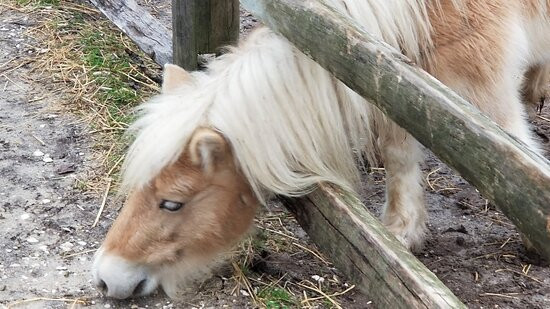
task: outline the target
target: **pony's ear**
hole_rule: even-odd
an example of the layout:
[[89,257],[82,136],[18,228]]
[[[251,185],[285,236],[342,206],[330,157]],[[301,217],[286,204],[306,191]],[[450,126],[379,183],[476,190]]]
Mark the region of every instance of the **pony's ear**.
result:
[[189,155],[192,163],[203,168],[207,172],[213,171],[217,165],[225,161],[229,153],[229,147],[227,142],[221,134],[211,129],[205,128],[200,128],[195,131],[189,143]]
[[183,84],[190,82],[193,78],[191,74],[180,67],[176,65],[172,64],[165,64],[164,67],[163,77],[162,90],[161,90],[163,94],[170,94],[172,93]]

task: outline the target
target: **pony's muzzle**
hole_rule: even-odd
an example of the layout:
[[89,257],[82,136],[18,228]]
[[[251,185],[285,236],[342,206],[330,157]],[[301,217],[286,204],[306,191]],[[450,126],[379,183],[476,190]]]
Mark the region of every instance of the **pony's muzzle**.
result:
[[158,284],[158,280],[152,276],[146,267],[133,263],[115,255],[110,254],[100,249],[96,255],[93,267],[93,281],[96,286],[105,296],[120,299],[141,296],[149,294],[157,288]]

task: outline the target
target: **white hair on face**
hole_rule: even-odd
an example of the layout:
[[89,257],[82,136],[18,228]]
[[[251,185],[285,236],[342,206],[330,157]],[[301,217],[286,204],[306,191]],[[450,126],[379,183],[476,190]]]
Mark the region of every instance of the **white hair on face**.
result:
[[[142,108],[143,115],[133,126],[137,136],[127,155],[124,167],[123,188],[138,188],[146,184],[166,166],[175,161],[183,152],[193,132],[200,127],[208,127],[217,130],[229,141],[238,165],[262,202],[267,192],[292,196],[301,195],[313,189],[318,182],[330,182],[352,190],[358,183],[360,177],[355,163],[364,156],[374,161],[374,138],[372,132],[383,128],[387,122],[381,114],[320,66],[297,50],[285,39],[264,28],[255,31],[246,42],[211,63],[207,74],[195,74],[196,79],[194,83],[181,88],[179,94],[158,96]],[[427,0],[330,0],[336,9],[350,16],[371,33],[415,59],[430,41],[431,28],[427,16]]]
[[207,261],[201,260],[195,260],[183,259],[175,264],[159,268],[155,274],[159,278],[162,289],[171,299],[180,299],[184,298],[184,294],[193,289],[193,295],[196,291],[195,286],[202,283],[209,278],[222,266],[228,258],[228,256],[222,255]]

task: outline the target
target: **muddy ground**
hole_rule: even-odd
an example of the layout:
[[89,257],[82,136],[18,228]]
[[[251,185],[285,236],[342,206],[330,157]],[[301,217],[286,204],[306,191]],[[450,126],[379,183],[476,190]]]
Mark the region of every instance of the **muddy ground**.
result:
[[[254,234],[235,250],[235,257],[202,286],[187,292],[183,300],[171,301],[160,292],[150,297],[126,301],[107,300],[91,285],[89,271],[93,255],[117,213],[121,201],[111,194],[97,226],[92,227],[102,201],[102,193],[84,190],[81,184],[101,164],[94,155],[92,133],[89,124],[67,110],[65,97],[58,87],[52,88],[46,76],[33,71],[33,64],[44,51],[42,42],[28,35],[27,30],[39,23],[39,17],[8,2],[0,1],[0,232],[0,304],[9,308],[177,308],[334,307],[332,303],[317,291],[323,291],[344,308],[376,307],[368,298],[356,292],[308,240],[306,235],[283,209],[273,204],[258,217]],[[534,255],[527,253],[521,244],[517,233],[511,223],[469,185],[434,157],[429,154],[424,169],[427,180],[427,200],[429,207],[429,230],[424,250],[416,254],[459,298],[472,308],[550,308],[550,269]],[[377,170],[364,177],[367,183],[362,194],[364,203],[377,214],[384,199],[383,172]],[[550,151],[550,108],[545,108],[542,115],[534,120],[534,127],[546,149]],[[169,26],[169,1],[143,0],[146,5]],[[242,30],[249,29],[256,21],[243,11]]]

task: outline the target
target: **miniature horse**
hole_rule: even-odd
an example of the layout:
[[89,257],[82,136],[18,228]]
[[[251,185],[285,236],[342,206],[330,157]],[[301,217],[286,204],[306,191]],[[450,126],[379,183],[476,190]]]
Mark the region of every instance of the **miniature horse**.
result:
[[[420,165],[422,159],[421,148],[415,139],[280,36],[264,28],[255,31],[246,41],[211,63],[206,73],[190,73],[171,65],[166,65],[162,94],[142,106],[142,115],[133,126],[136,138],[127,155],[123,183],[130,196],[96,256],[93,271],[95,284],[111,297],[122,298],[148,294],[161,285],[169,296],[175,296],[181,284],[203,270],[241,239],[252,224],[257,207],[274,194],[297,196],[311,192],[319,182],[330,182],[352,191],[360,184],[358,166],[365,157],[371,164],[380,158],[387,173],[386,203],[381,221],[409,248],[419,245],[425,232],[426,214]],[[372,34],[396,48],[475,105],[510,133],[535,151],[540,151],[530,132],[521,100],[522,76],[529,67],[537,71],[550,61],[550,0],[327,0],[336,9],[355,20]],[[541,93],[537,85],[532,93]]]

